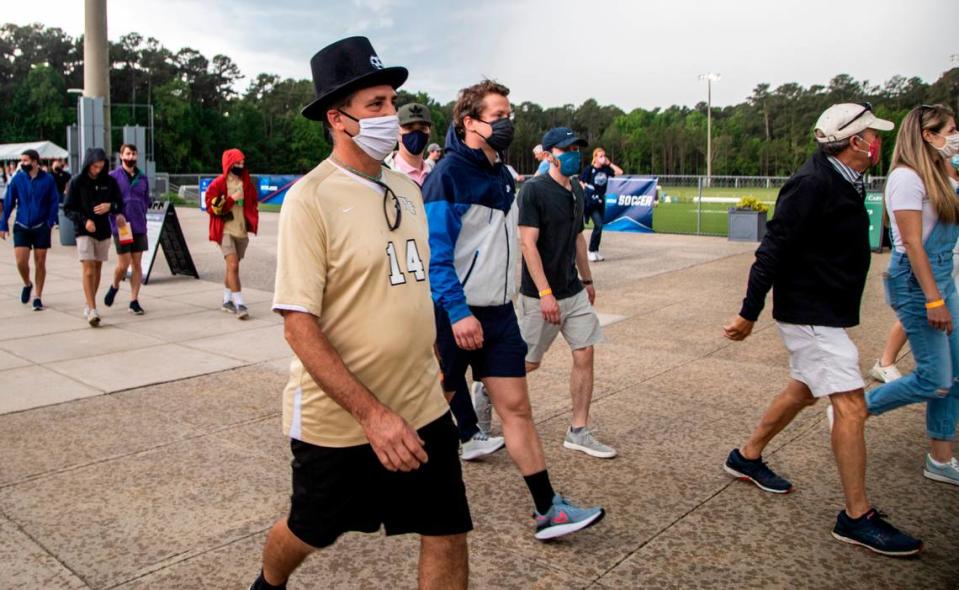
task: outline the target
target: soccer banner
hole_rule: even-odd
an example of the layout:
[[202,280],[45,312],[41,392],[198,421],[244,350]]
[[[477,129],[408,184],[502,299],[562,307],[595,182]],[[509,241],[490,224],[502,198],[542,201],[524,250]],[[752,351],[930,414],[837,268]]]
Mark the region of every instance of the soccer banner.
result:
[[[257,188],[259,202],[277,205],[281,205],[287,192],[303,175],[254,175],[254,183]],[[205,210],[205,197],[208,187],[215,177],[201,177],[199,180],[199,188],[200,198],[199,203],[201,210]]]
[[658,181],[658,177],[618,176],[608,180],[605,204],[604,230],[643,233],[653,233],[652,220],[654,203]]

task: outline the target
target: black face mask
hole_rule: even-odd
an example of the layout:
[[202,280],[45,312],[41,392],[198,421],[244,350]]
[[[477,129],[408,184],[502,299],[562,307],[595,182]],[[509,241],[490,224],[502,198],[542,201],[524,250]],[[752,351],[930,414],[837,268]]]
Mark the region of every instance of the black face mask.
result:
[[31,164],[21,164],[21,169],[25,172],[29,173],[33,170],[33,165]]
[[136,167],[138,160],[136,159],[126,159],[128,160],[123,160],[125,166],[128,168],[132,169]]
[[514,129],[512,121],[505,117],[491,122],[479,120],[490,125],[492,129],[491,135],[485,139],[486,143],[493,149],[498,152],[504,152],[510,145],[514,136]]
[[244,169],[244,167],[234,166],[230,168],[230,172],[236,176],[240,177],[243,173]]

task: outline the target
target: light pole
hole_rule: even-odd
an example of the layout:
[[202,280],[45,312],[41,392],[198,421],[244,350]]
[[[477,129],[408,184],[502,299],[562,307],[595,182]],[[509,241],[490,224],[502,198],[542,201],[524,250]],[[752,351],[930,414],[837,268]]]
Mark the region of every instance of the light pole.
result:
[[706,178],[706,185],[709,186],[711,178],[711,164],[712,160],[711,147],[711,83],[720,79],[720,74],[716,73],[706,73],[700,75],[698,79],[707,81],[707,152],[706,161],[707,165]]

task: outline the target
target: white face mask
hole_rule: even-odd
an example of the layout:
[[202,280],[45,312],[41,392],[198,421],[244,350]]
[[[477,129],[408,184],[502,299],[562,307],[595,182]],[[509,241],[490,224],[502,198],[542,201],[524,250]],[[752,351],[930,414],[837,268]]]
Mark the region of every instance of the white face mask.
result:
[[351,136],[355,144],[374,160],[381,162],[392,152],[397,143],[400,132],[398,116],[394,115],[358,119],[340,110],[340,113],[357,122],[360,127],[359,133]]
[[944,135],[938,134],[946,140],[942,147],[938,147],[937,149],[943,157],[948,159],[959,153],[959,131],[948,136]]

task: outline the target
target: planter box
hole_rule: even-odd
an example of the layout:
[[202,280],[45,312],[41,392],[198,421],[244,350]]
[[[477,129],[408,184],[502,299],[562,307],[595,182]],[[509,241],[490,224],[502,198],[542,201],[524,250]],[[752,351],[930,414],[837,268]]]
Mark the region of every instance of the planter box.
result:
[[750,209],[744,209],[730,208],[728,211],[728,240],[733,241],[757,242],[762,240],[766,232],[767,214],[758,212]]

